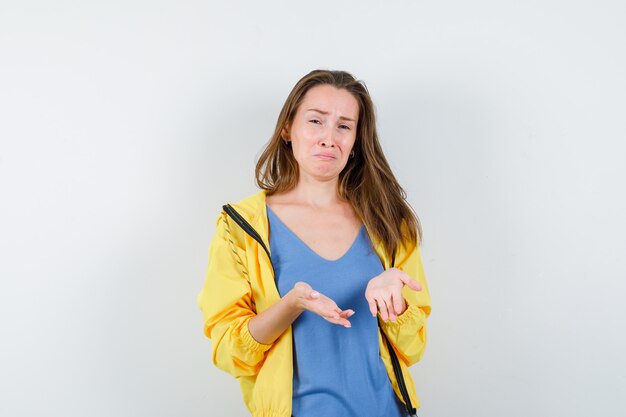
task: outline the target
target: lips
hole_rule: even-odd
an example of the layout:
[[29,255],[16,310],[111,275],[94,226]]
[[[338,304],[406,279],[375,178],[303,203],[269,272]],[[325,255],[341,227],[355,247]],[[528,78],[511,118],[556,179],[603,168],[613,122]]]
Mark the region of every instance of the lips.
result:
[[330,160],[335,159],[337,158],[333,155],[329,153],[318,153],[320,154],[315,154],[314,156],[320,159],[326,160]]

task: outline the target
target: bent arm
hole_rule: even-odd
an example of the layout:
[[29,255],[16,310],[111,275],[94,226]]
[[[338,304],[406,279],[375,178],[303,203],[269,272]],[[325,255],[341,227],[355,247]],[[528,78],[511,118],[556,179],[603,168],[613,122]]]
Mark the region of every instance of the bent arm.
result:
[[300,282],[277,302],[262,312],[257,314],[247,270],[245,249],[236,245],[229,226],[227,215],[223,211],[217,221],[216,232],[209,251],[209,264],[204,285],[198,297],[198,304],[204,315],[204,334],[211,339],[213,346],[213,361],[216,366],[235,376],[248,376],[257,374],[264,361],[266,352],[305,309],[315,313],[332,323],[350,327],[350,322],[346,319],[355,313],[351,310],[340,310],[334,301],[312,289],[308,284]]
[[252,296],[252,290],[248,279],[244,249],[236,246],[230,232],[226,214],[222,212],[217,220],[215,236],[209,249],[209,262],[204,285],[197,300],[204,317],[204,333],[212,342],[212,360],[217,367],[237,377],[257,374],[265,359],[265,354],[272,344],[259,343],[249,332],[249,321],[256,316],[256,310]]
[[271,344],[276,341],[291,324],[296,320],[303,310],[296,307],[294,290],[293,289],[276,303],[266,310],[250,319],[248,323],[249,332],[254,339],[264,344]]

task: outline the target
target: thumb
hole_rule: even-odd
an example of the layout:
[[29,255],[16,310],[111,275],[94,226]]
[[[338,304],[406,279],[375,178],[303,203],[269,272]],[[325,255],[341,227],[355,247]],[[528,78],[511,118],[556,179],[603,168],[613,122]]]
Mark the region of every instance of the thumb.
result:
[[319,292],[313,290],[311,286],[307,283],[302,281],[298,281],[294,286],[295,289],[298,289],[300,295],[302,293],[302,297],[306,299],[316,299],[320,296]]
[[423,288],[421,284],[413,279],[407,275],[402,275],[400,278],[402,282],[410,288],[415,291],[421,291]]

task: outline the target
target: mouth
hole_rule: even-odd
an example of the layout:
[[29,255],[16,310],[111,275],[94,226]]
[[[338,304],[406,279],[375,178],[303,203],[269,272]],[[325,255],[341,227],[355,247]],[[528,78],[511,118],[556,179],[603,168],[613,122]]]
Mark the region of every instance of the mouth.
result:
[[337,158],[330,154],[321,153],[323,154],[315,154],[314,156],[319,159],[326,160],[333,160]]

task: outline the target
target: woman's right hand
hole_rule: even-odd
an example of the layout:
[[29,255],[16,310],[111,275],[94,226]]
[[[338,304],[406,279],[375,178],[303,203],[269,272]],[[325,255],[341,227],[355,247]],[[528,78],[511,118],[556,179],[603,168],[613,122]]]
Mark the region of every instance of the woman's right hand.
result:
[[297,282],[292,290],[294,306],[298,309],[302,310],[307,310],[319,315],[330,323],[341,325],[350,329],[352,323],[347,319],[354,314],[354,310],[348,309],[342,311],[332,299],[312,289],[310,285],[304,282]]

